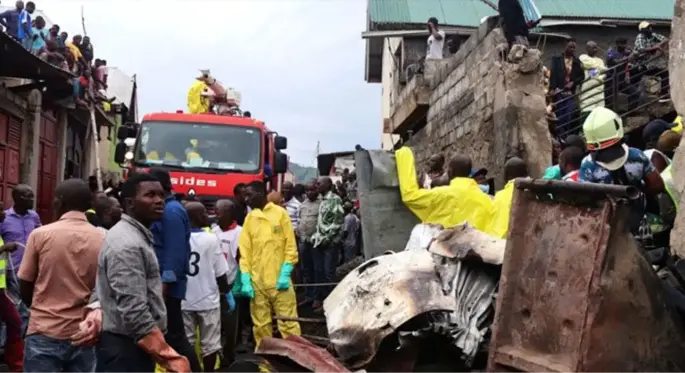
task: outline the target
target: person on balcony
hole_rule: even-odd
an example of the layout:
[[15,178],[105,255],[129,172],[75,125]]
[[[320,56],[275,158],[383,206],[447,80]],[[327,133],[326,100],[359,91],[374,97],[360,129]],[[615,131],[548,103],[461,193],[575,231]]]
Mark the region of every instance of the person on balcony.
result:
[[550,89],[554,97],[555,113],[558,121],[556,131],[557,136],[564,137],[569,134],[578,132],[581,124],[576,118],[576,109],[577,103],[574,94],[578,86],[584,79],[584,73],[580,60],[575,56],[576,46],[576,40],[572,38],[567,41],[565,50],[562,55],[552,57],[550,79]]
[[668,38],[652,31],[651,23],[644,21],[639,24],[639,32],[635,40],[635,51],[641,55],[641,62],[639,79],[643,76],[659,76],[661,83],[660,99],[664,100],[668,100],[669,89],[668,60],[667,52],[668,44]]
[[581,86],[579,97],[579,102],[581,113],[581,124],[592,110],[597,107],[604,107],[604,83],[606,68],[604,61],[597,56],[599,49],[596,42],[592,41],[588,41],[586,45],[588,53],[580,55],[579,59],[585,74],[585,78]]
[[612,110],[617,110],[615,103],[618,94],[621,93],[628,95],[629,105],[628,110],[638,107],[639,101],[639,91],[634,83],[635,77],[639,80],[638,73],[635,66],[632,62],[635,58],[632,48],[628,47],[628,43],[626,37],[618,37],[615,42],[615,46],[610,48],[607,52],[607,67],[609,68],[606,81],[611,85],[610,90],[611,94],[607,101],[607,105],[611,106]]

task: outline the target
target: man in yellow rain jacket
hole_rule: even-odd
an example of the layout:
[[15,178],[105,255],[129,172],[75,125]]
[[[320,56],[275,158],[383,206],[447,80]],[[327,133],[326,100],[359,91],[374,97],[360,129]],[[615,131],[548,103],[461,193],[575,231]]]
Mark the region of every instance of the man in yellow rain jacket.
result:
[[[253,209],[246,217],[239,239],[240,265],[242,294],[251,299],[250,310],[253,323],[253,333],[257,347],[262,339],[272,335],[272,312],[279,316],[297,317],[297,301],[291,282],[291,274],[298,259],[294,233],[289,216],[285,209],[267,201],[266,187],[261,181],[255,181],[247,185],[245,195],[248,205]],[[299,322],[278,320],[278,328],[282,338],[301,334]]]
[[418,188],[413,152],[409,148],[403,147],[395,152],[402,202],[424,223],[438,224],[449,227],[466,222],[480,230],[489,233],[490,221],[492,217],[493,203],[490,197],[481,190],[475,180],[470,177],[472,166],[470,158],[458,155],[453,157],[449,162],[447,171],[450,182],[448,186],[443,186],[428,190]]
[[514,179],[528,177],[528,170],[524,160],[514,156],[505,163],[504,176],[507,183],[503,189],[496,193],[493,203],[494,205],[494,211],[490,233],[500,238],[506,238],[508,234],[509,220],[514,188]]

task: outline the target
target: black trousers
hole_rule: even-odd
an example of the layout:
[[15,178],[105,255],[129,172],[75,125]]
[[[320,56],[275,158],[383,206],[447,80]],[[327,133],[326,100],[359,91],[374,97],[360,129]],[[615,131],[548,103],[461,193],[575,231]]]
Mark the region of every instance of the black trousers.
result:
[[96,372],[155,372],[155,362],[149,354],[136,345],[132,338],[125,336],[108,332],[103,332],[100,336],[99,342],[96,348],[96,357],[97,359]]
[[222,346],[223,356],[221,362],[222,367],[228,367],[235,361],[235,349],[240,339],[238,320],[239,322],[239,309],[236,305],[236,309],[232,312],[229,313],[228,303],[224,297],[221,297],[221,316],[222,338]]
[[184,324],[182,313],[181,304],[182,300],[170,297],[165,297],[165,303],[167,310],[167,332],[165,335],[165,339],[168,344],[181,355],[185,356],[189,360],[191,369],[194,372],[203,372],[194,349],[190,344],[185,333]]

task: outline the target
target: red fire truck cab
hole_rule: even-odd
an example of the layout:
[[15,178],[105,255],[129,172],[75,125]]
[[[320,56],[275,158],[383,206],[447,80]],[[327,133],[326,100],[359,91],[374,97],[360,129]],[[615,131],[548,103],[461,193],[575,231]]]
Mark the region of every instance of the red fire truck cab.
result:
[[196,196],[212,213],[217,199],[232,197],[235,186],[241,183],[245,184],[257,180],[266,182],[270,190],[280,189],[283,175],[288,170],[288,156],[280,151],[287,148],[287,138],[269,130],[263,122],[253,118],[233,115],[175,113],[154,113],[146,115],[140,124],[133,123],[122,126],[117,133],[119,141],[114,159],[128,172],[147,172],[152,167],[167,169],[170,173],[174,193]]

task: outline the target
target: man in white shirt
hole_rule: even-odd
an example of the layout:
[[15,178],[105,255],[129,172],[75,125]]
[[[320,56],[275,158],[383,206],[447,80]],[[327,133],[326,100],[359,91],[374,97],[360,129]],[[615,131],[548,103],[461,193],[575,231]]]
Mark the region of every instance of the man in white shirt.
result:
[[186,296],[182,304],[183,316],[186,334],[191,345],[195,345],[196,329],[199,329],[200,345],[203,367],[205,372],[213,372],[218,352],[222,349],[221,338],[221,320],[220,297],[229,295],[229,266],[222,250],[220,241],[216,234],[207,231],[202,228],[209,225],[209,217],[203,204],[198,202],[188,202],[186,206],[191,226],[189,266]]
[[428,20],[427,25],[430,35],[427,41],[427,48],[426,59],[443,59],[443,52],[445,37],[445,32],[438,29],[438,21],[436,17],[432,17]]

